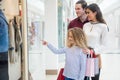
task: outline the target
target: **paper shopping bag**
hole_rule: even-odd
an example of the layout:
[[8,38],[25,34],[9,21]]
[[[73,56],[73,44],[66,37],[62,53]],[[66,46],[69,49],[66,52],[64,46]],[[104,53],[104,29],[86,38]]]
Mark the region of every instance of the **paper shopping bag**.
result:
[[86,71],[85,76],[92,77],[94,77],[95,76],[94,71],[94,58],[87,58],[86,67]]
[[[97,57],[93,48],[89,47],[90,51],[90,54],[87,55],[87,68],[86,66],[87,70],[86,69],[87,76],[92,77],[93,77],[98,74],[99,74],[99,58]],[[94,68],[94,69],[93,70],[93,68]],[[92,72],[89,72],[90,71]],[[93,71],[94,71],[94,72],[93,73]]]
[[95,75],[99,74],[99,58],[97,57],[95,58],[94,59],[94,73]]
[[61,68],[57,78],[57,80],[64,80],[64,78],[63,74],[64,68]]

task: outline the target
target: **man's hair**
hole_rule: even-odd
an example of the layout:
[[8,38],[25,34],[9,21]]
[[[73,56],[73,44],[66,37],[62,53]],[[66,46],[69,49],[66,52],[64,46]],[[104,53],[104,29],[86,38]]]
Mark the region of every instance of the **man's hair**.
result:
[[2,0],[0,0],[1,3]]
[[84,0],[80,0],[75,3],[77,4],[81,4],[83,9],[86,7],[87,7],[87,2]]

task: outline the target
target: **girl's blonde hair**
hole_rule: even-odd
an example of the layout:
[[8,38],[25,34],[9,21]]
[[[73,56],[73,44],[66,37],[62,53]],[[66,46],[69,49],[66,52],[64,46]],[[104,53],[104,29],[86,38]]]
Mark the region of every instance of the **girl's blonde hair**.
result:
[[72,28],[68,30],[67,39],[67,45],[68,47],[72,47],[74,45],[70,43],[68,39],[69,35],[70,31],[71,32],[74,40],[75,45],[81,48],[85,48],[84,49],[88,48],[87,43],[86,35],[85,35],[84,31],[80,28],[75,27],[73,28]]

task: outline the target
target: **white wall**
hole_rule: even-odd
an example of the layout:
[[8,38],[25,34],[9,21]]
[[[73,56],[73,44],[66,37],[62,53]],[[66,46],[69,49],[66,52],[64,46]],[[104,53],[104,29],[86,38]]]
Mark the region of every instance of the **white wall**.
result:
[[110,43],[111,48],[110,52],[116,53],[120,52],[119,48],[120,50],[120,35],[119,37],[120,33],[120,13],[119,15],[120,11],[120,4],[119,3],[115,3],[109,6],[109,7],[104,10],[103,9],[104,17],[110,30],[110,36],[109,34],[110,38],[109,36],[109,41],[111,41],[111,45]]

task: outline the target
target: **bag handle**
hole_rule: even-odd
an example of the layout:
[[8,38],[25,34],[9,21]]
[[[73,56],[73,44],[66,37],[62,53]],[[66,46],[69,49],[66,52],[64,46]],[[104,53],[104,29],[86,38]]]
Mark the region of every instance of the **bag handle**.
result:
[[88,47],[90,50],[90,54],[87,55],[88,58],[95,58],[96,57],[94,49],[90,47]]

